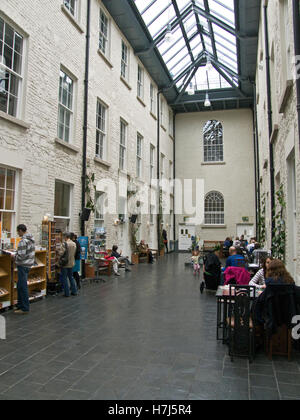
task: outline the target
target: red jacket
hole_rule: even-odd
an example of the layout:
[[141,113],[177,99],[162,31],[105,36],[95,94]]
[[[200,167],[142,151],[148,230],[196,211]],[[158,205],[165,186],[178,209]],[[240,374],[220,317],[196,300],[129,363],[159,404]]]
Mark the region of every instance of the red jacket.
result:
[[234,282],[238,285],[249,285],[250,280],[251,278],[250,274],[245,268],[239,267],[229,267],[225,270],[224,274],[224,278],[225,280],[224,285],[227,285]]

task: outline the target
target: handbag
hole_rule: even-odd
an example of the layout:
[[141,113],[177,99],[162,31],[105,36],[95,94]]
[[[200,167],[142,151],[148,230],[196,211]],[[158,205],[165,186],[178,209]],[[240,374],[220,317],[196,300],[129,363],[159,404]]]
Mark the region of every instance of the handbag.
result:
[[69,258],[68,244],[65,241],[64,244],[65,249],[64,253],[60,258],[59,262],[61,267],[65,267],[68,264]]

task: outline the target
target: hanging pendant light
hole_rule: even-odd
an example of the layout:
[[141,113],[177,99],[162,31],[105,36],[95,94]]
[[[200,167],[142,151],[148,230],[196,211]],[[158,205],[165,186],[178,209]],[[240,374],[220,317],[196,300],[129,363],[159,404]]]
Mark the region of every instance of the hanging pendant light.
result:
[[173,38],[172,27],[170,23],[167,25],[167,29],[165,37],[165,41],[169,43],[172,42]]
[[208,91],[206,94],[206,98],[204,104],[205,107],[211,107],[211,102],[209,98]]
[[188,95],[192,96],[193,95],[195,94],[195,90],[192,81],[189,85],[189,88],[187,90]]

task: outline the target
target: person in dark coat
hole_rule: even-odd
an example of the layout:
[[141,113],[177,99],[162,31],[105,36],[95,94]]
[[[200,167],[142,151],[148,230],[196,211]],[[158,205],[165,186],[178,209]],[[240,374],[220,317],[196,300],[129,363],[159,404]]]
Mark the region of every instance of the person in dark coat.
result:
[[[204,277],[205,285],[208,290],[217,290],[218,286],[220,285],[221,275],[221,263],[217,255],[216,256],[217,251],[216,251],[209,253],[207,257],[204,260]],[[204,283],[203,281],[200,287],[201,293],[203,292],[204,288]]]
[[296,287],[293,279],[286,269],[284,263],[280,260],[275,259],[269,263],[266,275],[266,289],[258,298],[255,303],[253,309],[255,323],[258,325],[265,325],[268,335],[276,334],[278,327],[284,324],[290,326],[293,316],[297,315],[298,310],[297,308],[299,292]]
[[168,244],[167,231],[164,229],[163,228],[162,235],[164,244],[166,248],[166,253],[168,253]]

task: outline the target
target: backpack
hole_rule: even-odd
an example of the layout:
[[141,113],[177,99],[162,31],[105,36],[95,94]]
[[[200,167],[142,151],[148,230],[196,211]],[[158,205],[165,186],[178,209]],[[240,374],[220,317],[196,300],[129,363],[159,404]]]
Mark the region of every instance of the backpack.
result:
[[68,245],[65,241],[64,244],[65,249],[64,253],[60,258],[60,265],[61,267],[65,267],[68,263],[69,259],[69,254]]

